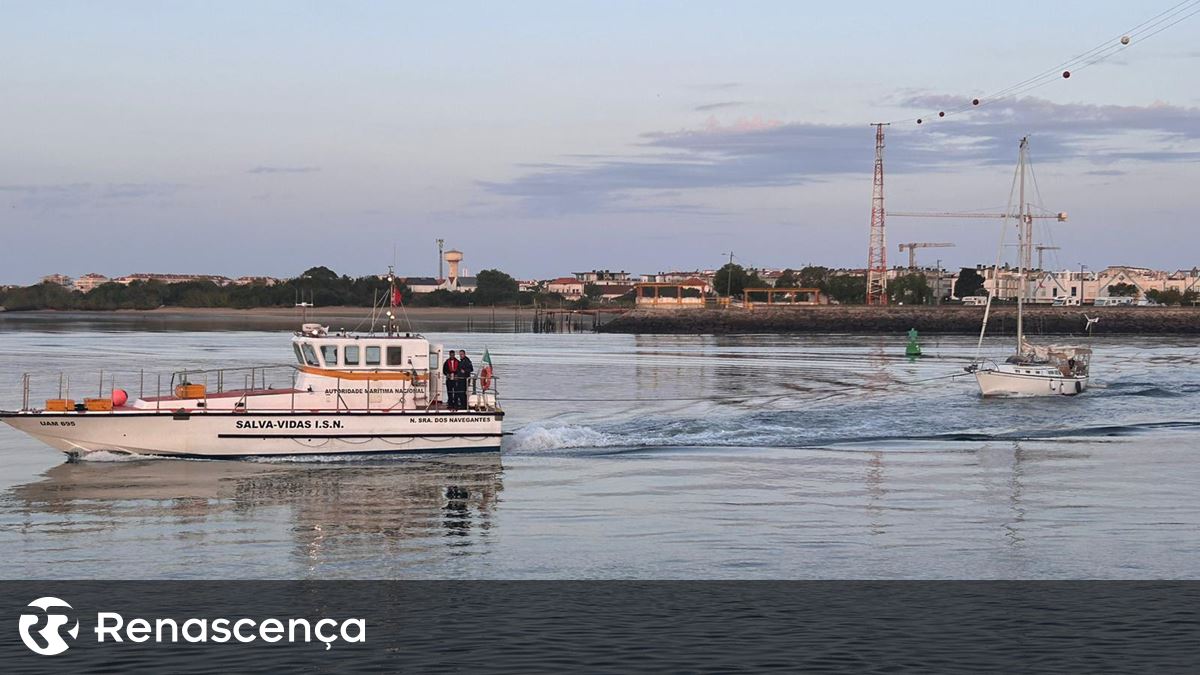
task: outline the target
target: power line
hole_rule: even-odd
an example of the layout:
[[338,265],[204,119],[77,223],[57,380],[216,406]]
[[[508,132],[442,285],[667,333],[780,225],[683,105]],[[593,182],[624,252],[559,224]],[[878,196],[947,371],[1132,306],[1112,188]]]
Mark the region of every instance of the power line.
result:
[[[1184,0],[1118,35],[1053,67],[1014,84],[981,97],[976,97],[958,106],[915,118],[918,125],[1017,97],[1060,79],[1069,79],[1073,74],[1107,59],[1134,43],[1139,44],[1164,31],[1200,13],[1200,0]],[[914,118],[905,118],[892,121],[897,123],[910,121]]]

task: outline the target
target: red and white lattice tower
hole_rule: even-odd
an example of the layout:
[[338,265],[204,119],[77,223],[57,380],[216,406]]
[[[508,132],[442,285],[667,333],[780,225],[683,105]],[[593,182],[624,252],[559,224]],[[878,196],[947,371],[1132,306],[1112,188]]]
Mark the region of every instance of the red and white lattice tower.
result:
[[875,123],[876,131],[876,146],[874,172],[869,251],[867,270],[867,280],[866,303],[870,305],[887,305],[887,276],[884,199],[883,166],[884,132],[883,128],[888,123]]

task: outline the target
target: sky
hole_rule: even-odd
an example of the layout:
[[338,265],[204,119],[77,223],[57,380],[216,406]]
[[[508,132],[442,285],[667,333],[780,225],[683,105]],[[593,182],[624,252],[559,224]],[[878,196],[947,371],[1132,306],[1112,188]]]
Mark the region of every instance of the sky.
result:
[[[418,276],[437,274],[437,238],[464,252],[468,272],[497,267],[519,278],[548,278],[594,268],[648,272],[718,267],[731,251],[742,265],[766,267],[866,265],[876,121],[887,121],[886,205],[896,211],[1004,211],[1021,136],[1028,134],[1042,208],[1070,213],[1069,221],[1038,232],[1049,265],[1060,269],[1124,264],[1176,269],[1200,266],[1196,194],[1200,173],[1200,15],[1116,50],[1110,58],[1011,98],[985,98],[1118,38],[1179,0],[1024,2],[620,2],[80,2],[0,0],[0,283],[33,283],[46,274],[161,272],[293,276],[318,264],[355,277],[387,270]],[[892,218],[887,221],[889,263],[906,262],[896,244],[911,241],[953,242],[955,247],[921,250],[918,262],[952,267],[993,261],[1001,228],[996,220]]]

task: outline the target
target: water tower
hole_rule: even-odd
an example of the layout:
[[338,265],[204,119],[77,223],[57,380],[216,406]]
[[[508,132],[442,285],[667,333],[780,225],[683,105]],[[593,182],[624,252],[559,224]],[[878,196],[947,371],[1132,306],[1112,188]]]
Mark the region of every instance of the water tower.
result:
[[454,249],[444,252],[444,258],[449,266],[449,280],[454,281],[459,275],[459,264],[463,259],[463,252]]

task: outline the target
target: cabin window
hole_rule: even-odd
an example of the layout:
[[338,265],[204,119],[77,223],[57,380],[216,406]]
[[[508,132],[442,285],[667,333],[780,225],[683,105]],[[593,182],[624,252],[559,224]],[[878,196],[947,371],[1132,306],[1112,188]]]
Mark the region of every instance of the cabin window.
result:
[[398,346],[388,346],[386,350],[387,361],[387,365],[392,366],[403,366],[402,355],[402,348]]
[[304,359],[299,345],[293,342],[293,346],[298,363],[302,364],[304,363]]
[[338,365],[338,349],[336,345],[322,345],[321,348],[322,356],[325,362],[326,366],[334,366]]
[[379,346],[367,346],[365,350],[366,362],[366,366],[379,366],[381,362],[381,350]]
[[356,366],[360,365],[360,348],[356,345],[346,345],[343,350],[343,364],[349,366]]
[[315,351],[311,344],[304,342],[303,347],[304,360],[308,365],[315,366],[320,366],[320,364]]

